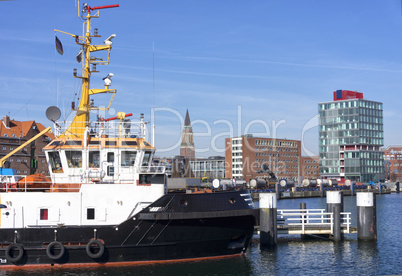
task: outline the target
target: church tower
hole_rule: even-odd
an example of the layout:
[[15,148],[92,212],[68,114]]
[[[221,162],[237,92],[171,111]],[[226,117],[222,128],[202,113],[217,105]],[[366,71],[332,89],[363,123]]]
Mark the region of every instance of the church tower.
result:
[[182,132],[181,138],[182,140],[180,148],[180,155],[185,157],[189,159],[194,159],[195,157],[195,149],[193,139],[193,133],[191,124],[189,116],[188,109],[187,110],[185,120]]

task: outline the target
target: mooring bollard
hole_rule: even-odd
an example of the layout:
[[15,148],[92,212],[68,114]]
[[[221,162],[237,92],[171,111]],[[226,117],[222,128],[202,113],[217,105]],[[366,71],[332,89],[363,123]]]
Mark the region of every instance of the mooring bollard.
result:
[[266,247],[275,247],[277,243],[277,201],[275,193],[260,193],[259,203],[260,205],[260,242],[261,246]]
[[336,241],[340,241],[342,240],[341,225],[341,214],[340,210],[341,206],[339,205],[334,205],[333,210],[333,239]]
[[354,185],[353,181],[351,181],[350,188],[351,192],[351,196],[354,196]]
[[[333,214],[333,223],[332,221],[334,228],[334,240],[342,240],[343,238],[343,233],[341,233],[341,226],[340,226],[342,218],[340,217],[340,213],[343,212],[343,195],[341,191],[327,191],[326,195],[327,201],[327,212]],[[335,237],[335,217],[337,212],[339,212],[339,218],[340,221],[337,223],[339,226],[339,233],[340,237]],[[335,209],[335,207],[339,207],[339,210]]]
[[400,183],[398,182],[397,181],[395,185],[396,187],[396,193],[399,193],[400,191]]
[[276,183],[275,185],[276,199],[279,200],[280,200],[281,196],[280,188],[279,183]]
[[324,191],[322,183],[320,185],[320,196],[323,197],[324,197]]
[[340,205],[340,212],[343,212],[343,195],[341,191],[327,191],[326,196],[327,200],[327,212],[333,212],[332,208],[333,209],[335,205]]
[[373,192],[356,192],[357,218],[357,222],[358,240],[377,240],[377,236],[376,213],[376,200],[375,196]]

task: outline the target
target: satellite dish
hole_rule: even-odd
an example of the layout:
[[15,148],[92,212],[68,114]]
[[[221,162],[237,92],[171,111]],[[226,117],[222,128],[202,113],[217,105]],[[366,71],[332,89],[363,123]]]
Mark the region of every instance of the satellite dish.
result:
[[57,121],[60,117],[61,116],[61,112],[59,108],[55,106],[50,106],[46,111],[46,116],[49,120],[53,122]]

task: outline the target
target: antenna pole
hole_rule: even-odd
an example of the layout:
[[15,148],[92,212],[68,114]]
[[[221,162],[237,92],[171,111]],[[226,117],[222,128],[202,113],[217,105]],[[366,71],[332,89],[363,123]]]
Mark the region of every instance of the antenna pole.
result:
[[[155,112],[155,85],[154,62],[154,41],[153,43],[153,112]],[[152,144],[155,148],[155,113],[154,115],[153,124],[152,129],[153,127],[152,136]]]

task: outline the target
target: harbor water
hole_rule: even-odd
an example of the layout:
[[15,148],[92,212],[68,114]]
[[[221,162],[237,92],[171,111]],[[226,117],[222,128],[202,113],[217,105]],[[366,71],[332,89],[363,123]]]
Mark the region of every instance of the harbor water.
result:
[[[7,275],[86,275],[90,276],[99,275],[340,275],[395,275],[402,274],[402,237],[401,233],[402,223],[402,194],[389,194],[387,195],[377,195],[377,227],[378,240],[374,242],[367,242],[357,241],[357,234],[347,234],[344,241],[338,242],[322,239],[315,239],[301,240],[299,235],[278,236],[278,244],[276,249],[264,250],[260,249],[258,236],[253,240],[248,253],[242,256],[198,261],[139,265],[66,268],[18,269],[0,270],[0,276]],[[302,198],[300,199],[288,199],[278,201],[278,209],[299,209],[302,202],[306,203],[308,209],[326,209],[326,198]],[[352,212],[352,225],[356,225],[356,197],[344,197],[344,212]]]

